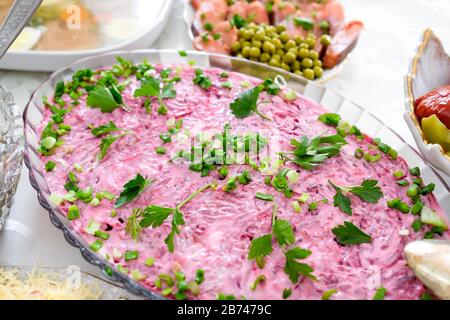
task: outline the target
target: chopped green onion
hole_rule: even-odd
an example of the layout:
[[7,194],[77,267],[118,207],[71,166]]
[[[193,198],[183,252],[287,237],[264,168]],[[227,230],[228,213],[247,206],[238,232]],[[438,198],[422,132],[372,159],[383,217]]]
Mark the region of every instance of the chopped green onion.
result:
[[359,148],[355,150],[354,154],[355,158],[360,159],[362,159],[364,155],[364,153],[363,149]]
[[187,57],[187,55],[186,51],[182,50],[179,50],[178,52],[181,57]]
[[224,166],[225,167],[221,167],[218,171],[219,174],[222,179],[226,178],[228,176],[229,172],[228,168]]
[[56,166],[56,163],[52,161],[48,161],[45,165],[45,168],[47,172],[50,172],[54,170]]
[[200,285],[200,284],[204,282],[204,273],[205,273],[203,269],[197,269],[196,271],[195,278],[195,282]]
[[90,203],[91,206],[95,207],[100,205],[100,200],[97,198],[93,198]]
[[418,192],[418,186],[416,184],[412,184],[407,190],[407,196],[411,198],[415,198],[413,197],[417,196]]
[[420,219],[416,219],[412,224],[411,226],[415,232],[421,231],[419,230],[422,228],[423,224],[421,220]]
[[110,234],[106,232],[100,231],[102,230],[97,230],[96,232],[95,230],[94,236],[105,240],[108,240],[110,236]]
[[257,192],[255,196],[256,198],[266,201],[274,201],[274,196],[270,194],[266,194],[259,192]]
[[435,184],[433,183],[431,183],[423,187],[418,190],[418,193],[422,195],[426,195],[433,192],[435,188]]
[[395,178],[399,178],[399,179],[405,176],[405,174],[402,170],[398,170],[394,172],[393,175]]
[[264,275],[259,275],[255,280],[251,286],[250,288],[252,291],[256,290],[257,286],[262,282],[266,281],[266,276]]
[[420,168],[418,167],[413,167],[415,168],[410,168],[410,170],[409,170],[411,175],[418,177],[420,177],[421,173],[420,172]]
[[67,216],[69,220],[74,220],[79,218],[80,217],[80,213],[78,207],[76,205],[72,205],[68,210],[68,214]]
[[162,154],[161,155],[166,153],[166,149],[164,147],[160,146],[159,145],[156,149],[156,153],[158,154]]
[[420,213],[422,210],[424,206],[424,205],[420,200],[416,202],[415,202],[412,208],[411,209],[411,213],[415,215],[421,214]]
[[332,295],[338,292],[337,291],[336,289],[330,289],[323,292],[322,296],[322,300],[329,300]]
[[136,260],[139,256],[139,255],[138,251],[126,251],[124,255],[125,262],[126,261]]
[[76,171],[80,173],[84,170],[83,169],[82,166],[78,164],[74,164],[73,166]]
[[153,266],[155,259],[152,257],[150,257],[145,260],[145,265],[149,267]]
[[292,203],[294,210],[296,213],[300,213],[301,211],[301,207],[299,202],[297,201],[293,201]]
[[302,193],[302,194],[298,199],[298,201],[302,203],[306,203],[309,200],[310,196],[308,193]]
[[97,240],[90,245],[90,249],[91,249],[96,252],[97,252],[102,248],[103,244],[103,242],[99,240]]
[[406,180],[398,180],[400,181],[396,181],[396,184],[400,186],[405,186],[409,185],[409,182]]

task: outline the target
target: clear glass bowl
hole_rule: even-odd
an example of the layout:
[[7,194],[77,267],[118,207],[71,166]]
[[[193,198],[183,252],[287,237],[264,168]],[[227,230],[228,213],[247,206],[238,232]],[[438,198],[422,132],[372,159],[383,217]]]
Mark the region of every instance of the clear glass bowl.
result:
[[29,168],[30,182],[37,192],[40,204],[49,212],[51,222],[64,232],[65,237],[70,244],[79,248],[81,253],[88,262],[99,266],[110,279],[120,282],[133,293],[142,295],[151,299],[162,299],[161,296],[142,286],[127,276],[114,270],[110,263],[89,248],[89,244],[78,234],[74,231],[66,217],[62,213],[59,208],[54,206],[49,199],[50,194],[48,185],[44,178],[43,165],[37,151],[39,144],[39,138],[37,128],[42,119],[44,107],[41,97],[51,95],[57,82],[63,79],[67,80],[77,69],[105,67],[115,63],[115,56],[120,55],[135,62],[139,62],[145,59],[154,64],[186,63],[192,60],[200,67],[215,67],[230,71],[238,72],[263,79],[272,76],[280,75],[285,78],[290,88],[321,104],[333,112],[340,113],[344,119],[357,126],[364,132],[373,137],[378,137],[397,150],[410,166],[420,166],[424,182],[432,182],[436,184],[435,195],[440,205],[450,213],[450,187],[433,168],[428,165],[419,153],[411,147],[395,132],[386,126],[377,118],[352,102],[322,86],[290,73],[260,64],[233,58],[227,56],[197,52],[188,52],[187,57],[181,57],[176,50],[141,50],[141,51],[115,52],[79,61],[70,66],[55,73],[34,92],[24,113],[25,125],[25,164]]
[[17,188],[22,166],[23,152],[23,128],[19,108],[15,102],[11,93],[4,87],[0,84],[0,231],[2,230],[10,211],[13,196]]

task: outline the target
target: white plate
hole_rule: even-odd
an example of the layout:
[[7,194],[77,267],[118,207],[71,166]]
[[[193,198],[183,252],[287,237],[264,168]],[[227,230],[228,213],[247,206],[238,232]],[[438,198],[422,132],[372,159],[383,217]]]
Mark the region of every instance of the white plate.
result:
[[82,58],[101,54],[112,51],[123,50],[140,49],[149,47],[160,35],[170,15],[174,0],[145,0],[152,4],[151,13],[147,15],[155,17],[154,21],[147,23],[147,26],[135,36],[112,45],[90,50],[70,51],[38,51],[34,50],[20,51],[15,51],[11,50],[7,52],[0,62],[0,69],[36,71],[54,71]]

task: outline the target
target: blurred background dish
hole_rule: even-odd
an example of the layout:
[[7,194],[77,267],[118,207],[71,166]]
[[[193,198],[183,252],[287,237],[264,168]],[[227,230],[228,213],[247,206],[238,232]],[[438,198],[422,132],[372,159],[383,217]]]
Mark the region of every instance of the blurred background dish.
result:
[[450,176],[450,56],[445,50],[441,40],[434,34],[432,30],[428,29],[424,31],[420,44],[410,65],[409,72],[405,80],[406,108],[405,119],[421,152],[430,163]]
[[16,190],[19,179],[22,166],[23,150],[23,127],[19,109],[11,93],[4,87],[0,84],[0,231],[3,229],[11,207],[13,196]]
[[334,77],[340,70],[348,55],[354,48],[364,27],[363,22],[354,20],[348,22],[345,16],[344,7],[336,0],[318,1],[296,0],[258,0],[250,3],[240,0],[231,2],[223,0],[185,0],[185,18],[193,45],[197,50],[230,55],[280,68],[311,80],[324,82]]
[[0,300],[137,300],[139,298],[131,294],[124,289],[116,285],[85,272],[80,271],[77,266],[70,266],[66,268],[51,267],[53,268],[41,267],[13,266],[0,267]]
[[[0,68],[7,69],[38,71],[53,71],[78,59],[96,54],[114,50],[145,48],[154,42],[162,31],[169,16],[174,0],[131,0],[127,1],[107,0],[44,0],[28,25],[23,31],[0,63]],[[0,22],[4,20],[14,0],[0,0]]]

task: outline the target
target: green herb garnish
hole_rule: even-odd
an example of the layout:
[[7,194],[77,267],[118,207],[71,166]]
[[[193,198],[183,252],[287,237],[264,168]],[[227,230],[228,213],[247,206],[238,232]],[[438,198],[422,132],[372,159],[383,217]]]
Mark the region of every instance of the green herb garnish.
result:
[[266,194],[259,192],[258,191],[255,195],[256,198],[261,200],[268,201],[274,201],[274,196],[270,194]]
[[258,99],[261,91],[261,87],[256,87],[246,91],[242,93],[236,98],[234,102],[230,104],[230,108],[233,114],[238,118],[245,118],[249,116],[254,112],[264,119],[271,120],[270,118],[261,113],[258,109]]
[[94,108],[100,108],[102,112],[106,113],[107,112],[111,112],[115,110],[123,102],[122,97],[119,91],[115,87],[109,88],[102,85],[98,85],[91,90],[88,94],[87,101],[87,105]]
[[384,300],[387,290],[386,288],[382,287],[381,287],[377,289],[373,297],[373,300]]
[[130,202],[136,198],[141,194],[148,185],[152,183],[152,181],[148,180],[138,173],[136,177],[126,183],[123,187],[124,189],[115,203],[115,208],[118,208]]
[[122,130],[116,126],[114,122],[111,121],[108,123],[95,128],[92,128],[91,132],[94,136],[98,137],[115,131]]
[[198,85],[204,89],[206,90],[210,88],[212,85],[212,81],[205,75],[204,74],[202,69],[197,68],[196,70],[195,68],[195,78],[193,79],[193,83]]
[[337,186],[333,182],[329,181],[336,191],[334,198],[334,206],[339,208],[342,212],[352,215],[351,201],[348,197],[348,194],[351,193],[359,197],[363,201],[369,203],[377,203],[379,199],[383,197],[383,193],[378,185],[377,187],[378,181],[374,180],[364,180],[360,186],[348,187]]
[[335,235],[338,242],[343,245],[349,245],[365,243],[371,243],[372,239],[370,235],[367,234],[362,231],[352,223],[346,220],[343,225],[339,225],[331,230],[334,235]]
[[145,78],[145,80],[141,82],[141,87],[135,90],[134,97],[153,97],[157,98],[159,104],[159,108],[158,113],[163,114],[167,113],[167,109],[163,101],[164,99],[171,98],[176,98],[176,93],[173,82],[166,83],[161,90],[161,81],[153,77],[150,76]]
[[126,133],[116,136],[109,135],[101,140],[100,147],[99,159],[102,160],[106,155],[108,151],[112,144],[116,142],[119,139],[125,136],[130,133]]
[[311,170],[318,165],[324,162],[328,159],[339,154],[341,149],[347,142],[341,135],[334,135],[330,136],[318,136],[309,141],[308,137],[304,136],[299,140],[293,139],[291,141],[291,145],[296,149],[291,152],[284,152],[280,154],[283,160],[292,162],[307,170]]

